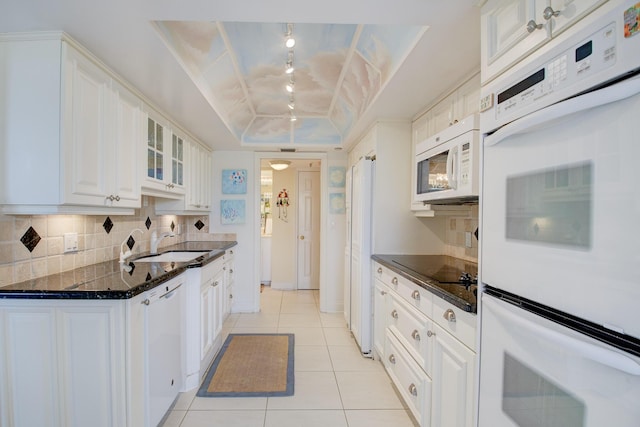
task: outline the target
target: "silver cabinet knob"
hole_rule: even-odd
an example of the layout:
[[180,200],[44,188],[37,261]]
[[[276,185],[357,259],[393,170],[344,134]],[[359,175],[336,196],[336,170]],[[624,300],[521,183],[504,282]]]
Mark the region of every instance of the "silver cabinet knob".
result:
[[388,359],[390,363],[394,364],[396,363],[396,359],[394,355],[395,354],[391,354]]
[[148,299],[146,299],[142,301],[141,304],[149,306],[148,305],[150,304],[150,300]]
[[418,290],[414,290],[411,295],[411,296],[415,301],[419,301],[420,299],[420,294]]
[[233,274],[234,270],[233,272],[233,269],[230,269],[229,272],[231,274]]
[[455,313],[452,309],[448,309],[444,312],[443,316],[446,320],[453,323],[454,322],[456,322],[456,317]]
[[434,336],[436,334],[430,330],[427,331],[427,336],[430,337]]
[[388,293],[385,291],[380,291],[380,294],[384,296],[385,295]]
[[410,394],[414,396],[417,396],[417,387],[412,382],[408,388]]
[[397,310],[394,309],[391,313],[391,315],[394,319],[398,319],[398,314]]
[[551,6],[547,6],[544,10],[543,12],[543,16],[545,20],[548,20],[552,18],[553,17],[557,17],[560,13],[560,11],[554,11],[552,7]]
[[530,20],[527,24],[527,29],[528,33],[532,33],[536,30],[541,29],[543,28],[543,24],[537,24],[534,20]]
[[419,330],[415,330],[411,333],[411,337],[415,340],[418,341],[420,341],[420,335],[418,331]]
[[212,287],[215,287],[219,285],[219,281],[215,281],[214,283],[213,281]]
[[383,270],[382,269],[380,266],[377,270],[377,273],[380,274],[381,274]]
[[398,281],[397,277],[393,277],[391,281],[393,285],[398,285]]

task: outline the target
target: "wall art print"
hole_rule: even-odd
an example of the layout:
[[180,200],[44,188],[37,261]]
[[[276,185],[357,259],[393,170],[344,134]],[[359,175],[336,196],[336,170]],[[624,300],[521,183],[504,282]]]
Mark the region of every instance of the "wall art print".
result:
[[345,214],[346,210],[345,195],[344,193],[329,193],[329,214]]
[[345,186],[346,168],[341,166],[332,166],[328,168],[328,178],[329,176],[328,183],[329,187],[340,188],[344,188]]
[[247,190],[247,169],[227,169],[222,171],[222,194],[246,194]]
[[244,224],[246,215],[245,200],[221,200],[221,224],[225,225],[234,224]]

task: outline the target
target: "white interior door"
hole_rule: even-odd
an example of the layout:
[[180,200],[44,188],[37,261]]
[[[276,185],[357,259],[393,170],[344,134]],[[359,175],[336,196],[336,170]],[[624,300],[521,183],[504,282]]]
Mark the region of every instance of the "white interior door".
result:
[[319,289],[319,257],[320,241],[319,237],[320,215],[320,173],[316,171],[298,171],[298,224],[297,267],[297,289]]

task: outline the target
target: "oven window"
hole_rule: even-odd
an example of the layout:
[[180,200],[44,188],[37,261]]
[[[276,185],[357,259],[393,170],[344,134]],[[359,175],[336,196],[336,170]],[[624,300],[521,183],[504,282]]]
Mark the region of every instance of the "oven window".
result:
[[417,193],[422,194],[451,189],[447,174],[447,164],[448,150],[438,154],[422,161],[418,162],[417,185]]
[[590,249],[592,237],[592,195],[593,187],[591,163],[579,163],[538,171],[527,174],[507,177],[506,206],[506,238],[511,239]]
[[526,366],[518,360],[505,352],[504,357],[504,366],[502,408],[503,412],[508,416],[520,427],[583,427],[585,423],[585,407],[584,403],[537,372]]

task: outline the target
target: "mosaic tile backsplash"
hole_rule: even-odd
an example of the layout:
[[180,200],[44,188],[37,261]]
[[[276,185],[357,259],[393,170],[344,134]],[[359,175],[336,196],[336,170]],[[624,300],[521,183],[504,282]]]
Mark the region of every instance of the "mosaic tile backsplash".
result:
[[[209,215],[193,216],[155,215],[155,206],[154,199],[150,197],[148,205],[136,211],[136,215],[128,216],[100,215],[93,216],[77,215],[44,215],[25,216],[0,215],[0,287],[89,265],[118,258],[122,241],[127,245],[132,244],[132,254],[149,251],[151,233],[155,228],[160,232],[170,231],[172,226],[177,236],[163,239],[159,248],[186,241],[225,240],[229,237],[234,240],[235,236],[209,234]],[[78,232],[78,251],[64,254],[64,233]],[[144,233],[136,232],[131,235],[133,229],[141,229]]]

